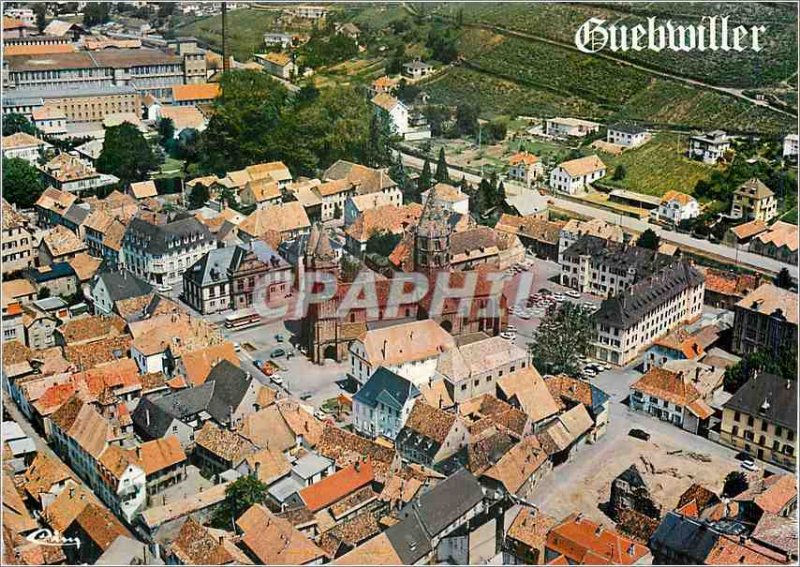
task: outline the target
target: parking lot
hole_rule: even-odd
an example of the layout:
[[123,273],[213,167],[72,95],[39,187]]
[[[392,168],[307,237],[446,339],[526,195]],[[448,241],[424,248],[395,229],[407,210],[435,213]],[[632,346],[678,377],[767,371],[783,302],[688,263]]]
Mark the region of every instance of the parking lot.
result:
[[[513,276],[513,281],[508,287],[506,294],[509,304],[509,326],[515,331],[512,335],[514,342],[523,348],[531,341],[548,305],[569,302],[580,304],[591,309],[599,308],[602,298],[588,294],[582,294],[558,283],[560,268],[558,263],[528,256],[527,261],[532,267]],[[530,301],[532,295],[534,300]]]
[[[285,321],[275,321],[255,327],[231,331],[226,329],[225,334],[228,339],[238,344],[240,349],[238,353],[242,367],[263,384],[283,391],[317,409],[326,400],[336,396],[344,391],[340,385],[344,379],[346,372],[346,364],[327,360],[323,366],[311,363],[295,344],[292,331],[297,329],[291,321],[288,328]],[[278,374],[280,384],[272,380],[256,367],[255,361],[268,361],[274,362],[279,368]],[[275,351],[279,347],[285,354],[275,357]]]

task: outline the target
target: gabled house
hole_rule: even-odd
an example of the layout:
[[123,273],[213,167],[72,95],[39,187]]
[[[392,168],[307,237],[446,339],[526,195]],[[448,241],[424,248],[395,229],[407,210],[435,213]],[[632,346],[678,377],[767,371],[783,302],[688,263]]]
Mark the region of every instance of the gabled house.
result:
[[545,548],[545,561],[554,564],[584,565],[601,564],[627,565],[650,564],[653,559],[649,550],[646,546],[588,519],[580,514],[571,514],[548,532]]
[[760,180],[756,178],[751,178],[734,191],[731,212],[731,217],[759,221],[765,223],[769,223],[777,214],[777,201],[773,191]]
[[501,497],[505,494],[517,496],[524,499],[530,494],[537,482],[550,468],[550,463],[547,452],[542,448],[536,436],[529,436],[524,438],[510,449],[492,466],[481,475],[482,483]]
[[241,542],[248,554],[262,564],[271,565],[291,564],[296,565],[310,565],[321,564],[326,558],[326,553],[303,534],[288,520],[275,515],[262,505],[254,505],[235,521],[242,534]]
[[669,190],[662,197],[658,208],[651,210],[649,215],[656,220],[677,225],[683,221],[697,217],[700,213],[699,205],[696,199],[685,193]]
[[142,438],[150,440],[160,438],[168,434],[174,434],[179,438],[183,447],[188,447],[194,443],[196,434],[206,421],[212,420],[223,427],[233,428],[252,412],[257,400],[260,384],[241,369],[226,360],[222,360],[212,370],[204,383],[199,386],[185,389],[157,398],[142,398],[131,415],[135,429]]
[[422,399],[417,399],[407,419],[405,424],[396,437],[395,442],[397,449],[403,458],[416,463],[431,467],[467,446],[469,441],[467,427],[460,416],[429,405]]
[[595,155],[591,155],[561,163],[550,172],[550,187],[557,191],[573,195],[584,190],[593,182],[605,176],[607,170],[606,166],[599,157]]
[[546,452],[554,466],[564,463],[570,459],[581,443],[585,441],[594,424],[587,410],[583,405],[579,404],[566,411],[544,426],[536,435],[541,446]]
[[617,123],[608,125],[607,130],[607,135],[606,139],[608,143],[614,144],[630,148],[636,147],[645,143],[650,139],[650,135],[645,128],[631,123]]
[[689,138],[688,155],[689,157],[703,161],[709,164],[715,164],[724,157],[725,153],[730,149],[731,139],[723,130],[715,130],[707,133],[694,135]]
[[373,438],[382,436],[394,440],[407,419],[415,400],[421,395],[418,389],[408,380],[383,367],[378,367],[353,397],[353,426],[355,431],[367,437]]
[[713,410],[704,400],[693,384],[691,377],[680,372],[676,373],[657,367],[653,367],[631,386],[630,404],[632,409],[645,412],[696,434],[703,425],[714,414]]
[[477,526],[473,526],[465,532],[460,529],[477,517],[486,509],[483,489],[477,479],[467,469],[461,469],[426,492],[422,493],[398,512],[400,522],[390,527],[385,533],[403,564],[423,564],[438,556],[447,557],[455,564],[470,564],[468,539],[470,531],[475,530]]
[[374,96],[371,101],[375,106],[376,113],[383,113],[388,119],[392,127],[393,132],[397,135],[403,137],[409,131],[409,110],[404,103],[394,97],[391,94],[383,92]]
[[610,399],[609,395],[596,386],[585,381],[562,374],[555,376],[549,376],[544,380],[555,402],[566,410],[580,403],[585,407],[593,421],[594,425],[588,437],[589,442],[594,442],[604,434],[609,420],[609,407]]
[[539,157],[526,151],[521,151],[512,155],[508,160],[507,176],[511,179],[522,183],[529,187],[539,178],[544,175],[544,167]]
[[117,303],[128,300],[147,296],[154,290],[150,284],[126,270],[120,271],[104,271],[98,274],[91,291],[92,302],[97,313],[108,315],[118,312]]

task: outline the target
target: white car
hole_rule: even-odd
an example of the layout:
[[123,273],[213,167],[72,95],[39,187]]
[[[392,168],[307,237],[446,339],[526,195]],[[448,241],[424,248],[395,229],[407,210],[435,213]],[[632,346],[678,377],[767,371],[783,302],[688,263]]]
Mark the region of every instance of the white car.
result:
[[759,470],[759,468],[752,459],[748,459],[741,462],[741,467],[749,471],[754,472]]
[[524,320],[528,320],[532,318],[532,314],[531,312],[526,310],[527,311],[518,312],[517,317]]
[[512,333],[508,332],[500,332],[500,337],[506,340],[512,340],[514,339],[516,335]]
[[566,296],[562,294],[555,294],[553,297],[554,300],[559,303],[566,301]]
[[274,374],[270,376],[270,381],[276,385],[281,386],[283,385],[283,381],[279,374]]
[[235,342],[233,343],[235,352],[241,352],[242,348],[239,342]]
[[574,290],[569,290],[565,292],[565,295],[571,298],[578,299],[580,299],[581,295],[578,291]]

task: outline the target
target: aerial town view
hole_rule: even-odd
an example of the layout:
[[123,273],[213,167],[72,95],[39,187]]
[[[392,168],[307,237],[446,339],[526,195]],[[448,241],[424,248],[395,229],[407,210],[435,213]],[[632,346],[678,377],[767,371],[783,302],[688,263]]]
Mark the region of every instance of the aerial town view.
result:
[[201,1],[15,2],[2,0],[2,565],[798,565],[798,2],[319,2]]

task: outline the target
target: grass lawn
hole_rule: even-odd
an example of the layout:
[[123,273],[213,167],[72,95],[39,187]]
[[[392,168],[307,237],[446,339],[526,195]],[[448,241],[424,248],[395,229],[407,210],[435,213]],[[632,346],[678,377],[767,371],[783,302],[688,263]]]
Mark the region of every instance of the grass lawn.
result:
[[[618,156],[601,153],[600,157],[608,167],[608,176],[602,180],[602,184],[651,195],[660,196],[670,189],[692,194],[697,181],[708,178],[715,167],[684,157],[683,153],[686,143],[686,136],[665,132],[655,135],[651,141],[636,149],[627,151]],[[617,181],[611,180],[615,169],[620,164],[624,165],[627,172],[624,179]]]
[[780,217],[780,220],[789,223],[797,225],[798,223],[798,208],[795,206]]
[[182,169],[184,165],[184,161],[167,156],[165,161],[158,173],[153,176],[154,179],[160,178],[181,177]]

